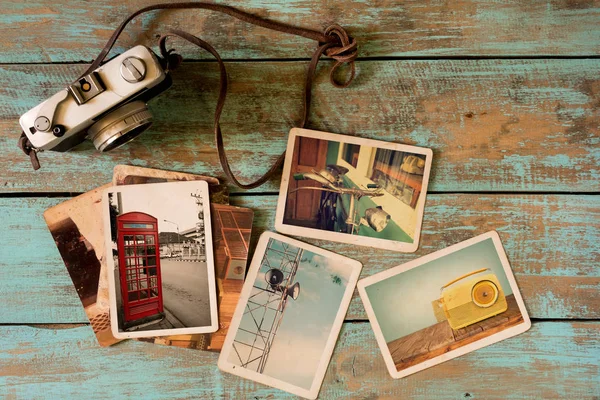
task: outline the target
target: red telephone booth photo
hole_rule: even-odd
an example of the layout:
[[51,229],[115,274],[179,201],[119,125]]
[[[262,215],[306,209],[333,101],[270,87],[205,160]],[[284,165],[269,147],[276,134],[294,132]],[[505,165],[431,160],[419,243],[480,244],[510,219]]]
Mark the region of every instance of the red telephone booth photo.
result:
[[153,319],[152,316],[163,317],[163,302],[161,280],[157,219],[147,214],[139,212],[130,212],[117,216],[117,227],[118,235],[117,242],[119,258],[119,274],[125,325],[131,326],[136,325],[136,321]]
[[210,209],[208,184],[203,181],[189,181],[126,185],[107,189],[104,196],[105,241],[110,244],[106,247],[109,291],[111,331],[116,338],[137,338],[176,335],[190,335],[216,332],[218,328],[215,270],[212,243]]

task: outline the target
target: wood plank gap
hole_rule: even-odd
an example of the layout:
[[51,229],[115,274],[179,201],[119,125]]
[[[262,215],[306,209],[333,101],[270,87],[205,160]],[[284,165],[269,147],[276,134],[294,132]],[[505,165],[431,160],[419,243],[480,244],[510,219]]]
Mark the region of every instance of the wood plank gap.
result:
[[70,329],[77,328],[90,325],[89,323],[25,323],[27,324],[21,323],[0,323],[0,327],[5,326],[24,326],[41,329],[53,329],[57,330],[62,329]]
[[495,191],[491,191],[486,191],[428,191],[427,194],[437,195],[462,194],[469,194],[476,195],[474,194],[487,195],[558,195],[562,196],[577,195],[593,195],[591,196],[599,195],[600,192],[593,191],[595,192],[569,191],[505,191],[501,190]]
[[[600,318],[580,318],[582,317],[574,318],[542,318],[530,317],[531,321],[536,323],[541,322],[600,322]],[[369,323],[369,320],[365,318],[354,318],[350,319],[345,319],[344,323],[348,324],[363,323]],[[24,324],[14,324],[17,325],[26,325]]]
[[[472,60],[533,60],[572,59],[576,60],[595,59],[600,59],[600,55],[592,54],[587,55],[489,55],[458,55],[454,56],[450,55],[442,56],[387,56],[357,57],[356,61],[366,62],[391,61],[419,61]],[[296,57],[294,58],[233,58],[223,59],[224,62],[260,62],[289,62],[310,61],[310,58],[302,57]],[[206,59],[184,58],[184,62],[195,63],[216,63],[216,60],[210,59]],[[324,55],[322,60],[333,60]]]
[[[476,191],[472,192],[468,191],[431,191],[427,194],[434,195],[454,195],[458,194],[479,195],[508,195],[512,196],[527,195],[544,196],[548,195],[561,196],[599,196],[600,192],[580,192],[552,191]],[[75,197],[84,193],[82,192],[17,192],[15,193],[0,193],[0,198],[58,198],[62,197],[67,198]],[[264,192],[234,192],[230,193],[230,197],[237,197],[235,198],[245,197],[278,196],[280,192],[269,191]]]
[[[84,322],[72,323],[61,322],[57,323],[0,323],[0,327],[9,326],[24,326],[42,329],[71,329],[90,325],[90,323],[82,323]],[[572,319],[562,318],[531,318],[532,323],[539,323],[552,322],[561,323],[565,322],[570,323],[589,323],[600,322],[600,319],[595,318],[591,319],[576,318]],[[344,320],[344,324],[348,325],[365,324],[369,323],[369,319],[353,319],[351,320]]]
[[591,322],[600,322],[600,319],[596,318],[588,318],[590,319],[582,318],[575,318],[571,319],[565,318],[535,318],[536,317],[529,319],[533,322],[564,322],[566,321],[575,323],[580,322],[580,323]]
[[[459,60],[556,60],[560,59],[575,60],[600,59],[600,55],[589,54],[591,55],[512,55],[505,56],[495,55],[468,55],[446,56],[388,56],[366,57],[358,57],[356,61],[364,62],[393,61],[436,61]],[[311,58],[305,57],[295,57],[293,58],[232,58],[222,59],[227,63],[261,63],[284,62],[309,62]],[[0,63],[0,66],[17,66],[22,65],[26,66],[47,65],[88,65],[94,60],[74,60],[72,61],[40,62],[28,62]],[[189,63],[216,63],[216,60],[206,59],[184,58],[184,62]],[[324,56],[323,61],[333,61]]]
[[15,193],[0,193],[0,198],[57,198],[64,197],[66,198],[79,196],[84,193],[78,192],[29,192],[31,193],[25,192],[19,192]]

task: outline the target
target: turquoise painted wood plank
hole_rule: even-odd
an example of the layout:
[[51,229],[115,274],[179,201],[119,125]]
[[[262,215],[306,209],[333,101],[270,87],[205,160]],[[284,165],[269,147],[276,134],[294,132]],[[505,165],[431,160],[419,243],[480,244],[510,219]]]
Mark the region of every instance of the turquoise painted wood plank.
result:
[[[466,191],[507,191],[600,192],[600,63],[596,60],[529,60],[366,61],[358,63],[358,77],[351,87],[341,90],[328,84],[324,63],[316,83],[309,128],[430,147],[435,152],[430,190],[441,192]],[[109,154],[96,153],[89,142],[68,153],[41,153],[42,169],[33,173],[28,160],[16,146],[19,116],[60,89],[83,70],[83,65],[34,65],[0,66],[0,165],[5,166],[0,174],[0,192],[84,192],[109,181],[115,164],[123,163],[223,176],[213,142],[212,121],[218,86],[216,64],[188,63],[174,73],[175,86],[149,104],[156,118],[153,127],[134,142]],[[255,62],[229,64],[229,95],[221,121],[229,156],[235,171],[245,182],[260,176],[284,149],[287,132],[300,120],[302,83],[306,67],[306,62]],[[255,190],[261,192],[279,190],[277,179]]]
[[[366,277],[492,230],[498,231],[530,314],[535,318],[569,318],[600,319],[600,230],[600,197],[592,195],[521,195],[503,194],[491,195],[469,194],[428,195],[424,215],[421,243],[417,252],[412,255],[358,246],[304,238],[299,239],[363,262],[362,277]],[[277,196],[236,196],[231,199],[234,204],[255,209],[256,225],[259,229],[264,226],[269,230],[273,230]],[[367,319],[362,304],[355,292],[348,314],[348,319]]]
[[[369,323],[346,323],[343,327],[320,393],[320,399],[372,399],[379,398],[400,399],[465,398],[481,399],[566,398],[593,399],[600,395],[600,341],[597,333],[600,328],[599,322],[538,322],[526,333],[431,368],[403,379],[394,380],[388,375]],[[296,398],[287,393],[220,372],[216,365],[218,354],[129,341],[107,348],[98,347],[90,326],[62,329],[4,325],[0,330],[0,387],[8,398],[86,398],[111,399],[137,397],[157,399],[168,398],[194,398],[211,399],[224,398],[281,399]]]
[[[4,311],[0,321],[4,323],[21,320],[28,323],[79,322],[87,322],[87,318],[52,237],[46,226],[42,215],[44,210],[66,199],[30,198],[28,199],[2,199],[0,209],[0,228],[3,244],[0,248],[0,303],[6,305],[11,304]],[[31,301],[41,294],[38,300]]]
[[[232,5],[264,17],[291,24],[319,30],[334,22],[341,24],[357,39],[361,57],[477,56],[560,55],[598,55],[600,48],[600,7],[597,1],[548,0],[524,2],[516,0],[497,2],[480,0],[460,1],[426,1],[412,0],[401,2],[385,0],[374,3],[362,0],[341,3],[312,0],[291,0],[284,2],[273,0],[221,0],[216,3]],[[79,0],[39,0],[31,1],[5,0],[0,18],[0,30],[3,34],[0,44],[4,50],[0,54],[0,63],[25,63],[91,61],[107,41],[115,27],[132,12],[151,3],[145,0],[90,2]],[[308,58],[317,44],[306,39],[269,31],[236,21],[229,17],[206,11],[170,11],[137,17],[125,31],[116,48],[120,52],[136,44],[154,45],[158,36],[173,27],[187,30],[213,44],[223,57],[231,59],[266,58]],[[193,58],[208,58],[205,53],[178,42],[176,47],[183,50],[184,55]]]
[[[422,241],[419,251],[414,254],[405,254],[363,247],[307,239],[303,240],[361,261],[364,266],[362,276],[367,276],[387,269],[493,229],[500,233],[530,314],[534,318],[570,318],[587,319],[600,318],[600,240],[600,197],[588,195],[500,195],[444,194],[428,196],[425,212]],[[0,302],[3,306],[0,323],[70,323],[87,321],[58,252],[41,216],[45,209],[61,202],[64,198],[2,198],[0,202],[0,231],[4,240],[0,250]],[[255,215],[252,248],[261,232],[273,229],[276,196],[232,196],[232,204],[253,208]],[[347,316],[347,320],[366,320],[364,309],[356,293]]]

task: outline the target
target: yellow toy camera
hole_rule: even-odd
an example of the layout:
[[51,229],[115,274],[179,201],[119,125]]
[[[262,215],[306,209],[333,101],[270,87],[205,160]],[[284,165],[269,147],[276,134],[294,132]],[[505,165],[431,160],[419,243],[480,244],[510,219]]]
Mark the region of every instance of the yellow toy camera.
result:
[[502,288],[496,275],[488,269],[484,268],[479,270],[473,271],[453,280],[442,287],[440,302],[443,308],[444,313],[452,329],[456,330],[486,319],[499,314],[507,310],[507,302]]

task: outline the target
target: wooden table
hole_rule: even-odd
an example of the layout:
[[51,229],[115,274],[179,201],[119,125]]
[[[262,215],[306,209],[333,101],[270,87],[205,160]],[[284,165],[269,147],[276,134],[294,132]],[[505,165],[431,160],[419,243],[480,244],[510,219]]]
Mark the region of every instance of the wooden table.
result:
[[[326,81],[331,62],[323,62],[318,71],[309,128],[430,147],[435,154],[419,252],[402,254],[313,240],[308,241],[364,262],[364,277],[493,229],[499,231],[533,322],[530,332],[396,381],[388,375],[363,308],[355,295],[321,391],[321,398],[417,398],[597,398],[600,394],[600,97],[600,3],[574,0],[488,2],[482,0],[381,2],[266,1],[228,1],[232,5],[281,21],[318,29],[336,20],[357,38],[360,48],[356,81],[347,89],[336,89]],[[65,86],[82,72],[124,17],[150,1],[3,1],[0,19],[0,237],[0,393],[10,398],[242,398],[263,399],[292,397],[286,393],[218,372],[215,354],[131,341],[108,349],[99,347],[41,215],[44,209],[110,181],[114,165],[122,163],[222,176],[211,133],[218,80],[217,65],[205,54],[178,42],[175,47],[189,60],[173,74],[175,86],[150,104],[156,124],[135,142],[109,154],[96,153],[90,142],[67,154],[46,152],[40,156],[43,168],[35,173],[16,145],[19,115]],[[285,147],[287,131],[300,120],[303,79],[314,43],[243,24],[213,12],[157,12],[136,19],[119,42],[118,52],[138,43],[154,45],[157,35],[174,26],[192,31],[214,45],[228,62],[230,86],[222,124],[234,170],[246,181],[258,177]],[[253,245],[261,231],[273,229],[278,179],[250,192],[233,191],[233,204],[254,208],[256,215]]]

